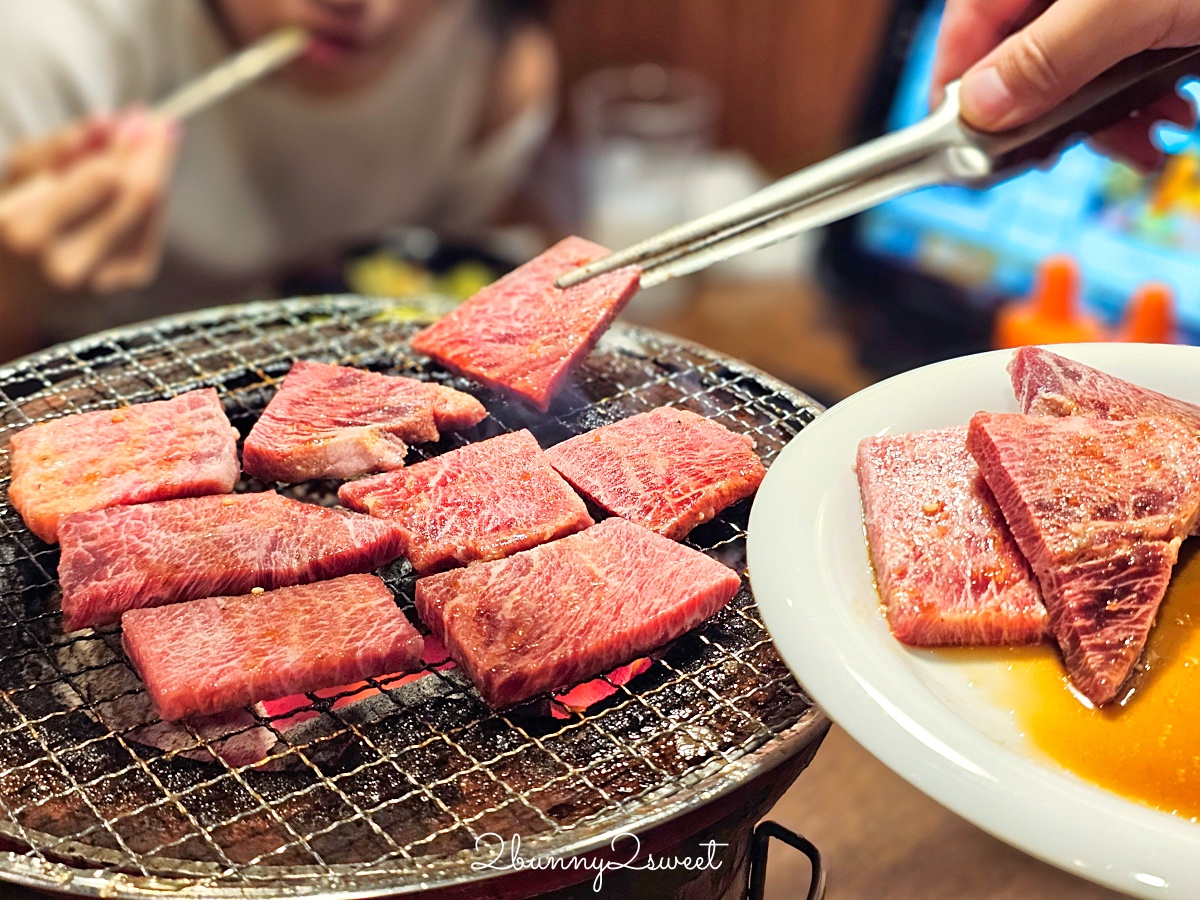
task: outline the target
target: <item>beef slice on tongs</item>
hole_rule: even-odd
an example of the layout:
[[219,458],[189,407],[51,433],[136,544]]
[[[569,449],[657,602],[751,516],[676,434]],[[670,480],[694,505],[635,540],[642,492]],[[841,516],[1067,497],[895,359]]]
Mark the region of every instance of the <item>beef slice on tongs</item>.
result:
[[412,336],[410,348],[486,386],[523,400],[545,412],[551,401],[570,381],[570,377],[639,288],[640,271],[635,265],[605,273],[568,288],[557,288],[556,279],[564,273],[608,255],[608,249],[579,237],[567,237],[533,259],[484,288],[439,321]]
[[997,501],[1017,543],[1038,578],[1052,629],[1075,687],[1098,706],[1114,700],[1139,657],[1162,600],[1183,539],[1195,525],[1200,509],[1200,442],[1194,433],[1173,419],[1152,417],[1125,421],[981,413],[972,418],[966,442]]

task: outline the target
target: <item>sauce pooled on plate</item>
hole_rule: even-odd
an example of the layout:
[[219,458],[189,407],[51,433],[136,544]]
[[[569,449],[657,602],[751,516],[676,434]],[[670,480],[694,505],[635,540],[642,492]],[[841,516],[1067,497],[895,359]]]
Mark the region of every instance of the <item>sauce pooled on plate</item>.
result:
[[1032,745],[1073,773],[1108,790],[1163,811],[1194,819],[1200,817],[1200,541],[1189,540],[1184,546],[1138,670],[1117,700],[1103,710],[1087,708],[1071,689],[1056,650],[1049,645],[988,651],[1010,662],[1008,677],[999,699],[1014,710],[1017,724]]

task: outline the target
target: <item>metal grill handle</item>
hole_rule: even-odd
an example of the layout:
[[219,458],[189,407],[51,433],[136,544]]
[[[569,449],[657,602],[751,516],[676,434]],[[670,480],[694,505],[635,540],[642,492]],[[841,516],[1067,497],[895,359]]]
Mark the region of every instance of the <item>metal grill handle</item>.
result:
[[793,832],[774,821],[764,821],[755,828],[752,841],[750,882],[747,896],[749,900],[763,900],[765,888],[767,863],[771,838],[776,838],[799,850],[807,856],[811,864],[811,878],[806,900],[823,900],[826,890],[826,874],[818,848],[804,837]]

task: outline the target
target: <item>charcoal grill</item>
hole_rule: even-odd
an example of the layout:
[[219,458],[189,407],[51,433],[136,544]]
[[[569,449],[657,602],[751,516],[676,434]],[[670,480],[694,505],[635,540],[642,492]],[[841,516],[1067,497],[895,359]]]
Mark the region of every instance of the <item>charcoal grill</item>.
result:
[[[351,695],[309,696],[306,723],[255,714],[247,729],[265,729],[275,743],[266,760],[252,765],[223,762],[210,737],[189,728],[187,747],[153,750],[104,714],[116,704],[145,698],[121,653],[115,630],[63,635],[56,579],[57,551],[34,538],[5,501],[0,511],[0,877],[39,889],[111,897],[367,896],[437,888],[459,891],[497,873],[471,866],[494,857],[483,835],[522,835],[522,855],[566,857],[604,850],[616,834],[654,829],[722,799],[818,744],[829,723],[790,675],[766,634],[748,586],[715,618],[656,653],[652,667],[581,713],[542,698],[498,714],[487,708],[458,671],[431,664],[428,675],[398,687],[374,682]],[[8,485],[8,438],[17,430],[56,416],[160,399],[202,386],[217,387],[231,420],[244,436],[295,359],[316,359],[429,378],[478,394],[490,411],[479,427],[414,451],[425,456],[527,426],[545,446],[608,422],[665,404],[688,408],[754,437],[767,464],[820,410],[811,400],[757,371],[690,343],[618,324],[609,333],[547,415],[485,392],[409,353],[409,336],[449,307],[437,298],[401,301],[332,297],[244,305],[158,320],[61,345],[0,369],[0,489]],[[748,500],[694,531],[686,542],[744,572]],[[402,560],[382,572],[412,620],[412,569]],[[329,504],[337,502],[333,483],[292,488],[297,497]]]

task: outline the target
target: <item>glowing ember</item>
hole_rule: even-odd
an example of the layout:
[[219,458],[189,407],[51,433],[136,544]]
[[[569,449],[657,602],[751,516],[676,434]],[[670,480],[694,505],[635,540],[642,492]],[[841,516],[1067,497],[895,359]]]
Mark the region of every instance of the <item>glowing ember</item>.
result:
[[[562,719],[569,718],[570,713],[582,713],[587,709],[617,692],[618,688],[649,669],[654,661],[649,658],[641,658],[627,665],[617,668],[606,676],[581,684],[562,694],[554,696],[555,703],[551,705],[551,716]],[[567,710],[560,708],[559,704]]]

